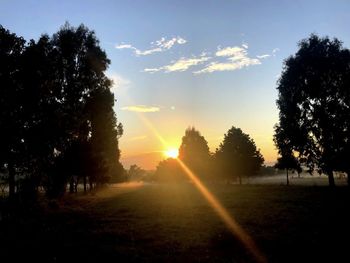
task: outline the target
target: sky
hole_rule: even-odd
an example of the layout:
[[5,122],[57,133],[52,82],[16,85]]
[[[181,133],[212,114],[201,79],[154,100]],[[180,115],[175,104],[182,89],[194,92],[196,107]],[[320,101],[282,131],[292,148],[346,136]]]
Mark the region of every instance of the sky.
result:
[[253,139],[263,155],[267,164],[275,163],[277,156],[277,152],[273,143],[273,127],[278,122],[277,95],[277,82],[283,68],[283,61],[298,50],[297,43],[312,33],[324,36],[336,37],[342,41],[345,47],[350,47],[350,2],[337,0],[327,1],[318,0],[266,1],[233,0],[229,1],[162,1],[72,0],[48,1],[32,0],[25,1],[7,0],[0,0],[0,24],[11,31],[27,39],[38,39],[42,33],[53,34],[67,21],[75,27],[82,23],[95,32],[101,46],[106,52],[112,62],[106,74],[114,81],[113,91],[117,100],[115,107],[116,116],[124,127],[124,135],[120,138],[121,160],[126,168],[133,163],[147,169],[154,169],[160,160],[165,158],[163,152],[168,148],[178,148],[186,128],[193,125],[206,139],[212,152],[218,147],[225,134],[232,126],[239,127]]

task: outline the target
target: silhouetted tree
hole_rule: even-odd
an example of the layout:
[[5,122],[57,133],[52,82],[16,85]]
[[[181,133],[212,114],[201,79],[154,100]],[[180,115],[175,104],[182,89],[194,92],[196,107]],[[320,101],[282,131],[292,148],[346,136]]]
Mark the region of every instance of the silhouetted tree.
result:
[[210,172],[211,166],[211,157],[207,141],[205,139],[194,127],[190,127],[186,129],[185,134],[182,138],[182,142],[179,149],[179,159],[183,161],[195,174],[202,178],[208,178]]
[[22,167],[24,146],[23,127],[25,123],[22,103],[23,99],[23,88],[20,82],[19,72],[21,56],[24,50],[25,41],[23,38],[19,37],[0,26],[0,128],[1,132],[0,139],[0,166],[4,165],[7,167],[9,176],[8,180],[9,186],[9,194],[12,199],[15,192],[15,180],[16,172]]
[[[119,161],[120,154],[118,146],[118,139],[122,134],[122,125],[118,124],[113,110],[114,102],[114,96],[110,90],[112,83],[104,73],[110,62],[105,53],[100,47],[94,32],[82,25],[76,28],[72,27],[66,23],[52,38],[54,50],[57,55],[57,80],[61,87],[61,91],[59,101],[61,102],[59,120],[61,134],[61,144],[56,149],[64,154],[66,150],[76,141],[89,144],[89,155],[90,165],[94,164],[89,171],[89,175],[90,189],[94,183],[101,184],[106,182],[110,179],[112,171],[116,171]],[[68,174],[68,179],[72,176]]]
[[1,129],[0,146],[0,165],[6,167],[9,172],[10,195],[14,193],[15,173],[22,173],[34,192],[39,184],[45,185],[49,195],[57,195],[64,192],[68,181],[73,177],[75,189],[79,178],[83,178],[85,191],[88,177],[90,184],[107,182],[109,178],[122,170],[119,160],[120,156],[118,141],[123,131],[121,124],[118,124],[113,109],[115,99],[110,90],[112,83],[106,76],[105,72],[110,62],[105,53],[100,47],[94,32],[82,25],[78,27],[73,27],[66,23],[58,32],[51,37],[44,35],[36,42],[32,39],[25,47],[25,41],[0,26],[0,125]]
[[255,143],[248,134],[243,133],[241,129],[233,127],[224,135],[224,141],[220,144],[218,149],[216,150],[215,157],[219,171],[222,172],[225,177],[229,177],[238,178],[240,185],[242,182],[242,177],[246,177],[257,174],[260,168],[264,161],[264,159],[260,152],[256,147]]
[[114,104],[114,96],[110,90],[111,83],[109,79],[106,78],[99,89],[98,89],[92,93],[88,106],[88,110],[90,118],[91,132],[91,153],[98,161],[99,167],[98,165],[96,173],[93,177],[96,183],[107,183],[114,173],[115,174],[119,168],[120,150],[119,152],[118,141],[123,132],[122,124],[117,124],[117,122],[113,108]]
[[130,181],[139,181],[146,175],[146,171],[140,167],[135,164],[131,165],[128,171],[128,177]]
[[168,159],[161,161],[158,165],[154,176],[156,181],[163,182],[182,182],[186,180],[187,180],[187,178],[182,168],[177,160],[173,158],[168,158]]
[[311,171],[317,168],[328,175],[330,186],[334,186],[333,171],[345,169],[344,163],[347,158],[343,158],[346,152],[346,145],[348,145],[350,128],[349,123],[349,108],[350,104],[349,95],[349,79],[350,51],[342,47],[342,43],[336,39],[331,40],[327,37],[321,38],[312,34],[308,39],[302,40],[299,44],[299,49],[296,54],[290,57],[285,61],[283,71],[277,87],[279,94],[277,102],[280,113],[275,137],[283,137],[283,142],[275,144],[281,151],[281,147],[287,147],[290,152],[297,152],[299,159],[304,160]]
[[276,168],[282,170],[286,170],[287,187],[289,184],[289,170],[296,171],[298,172],[298,175],[301,171],[301,168],[300,163],[299,163],[297,158],[291,153],[289,154],[283,155],[277,159],[277,163],[275,165]]

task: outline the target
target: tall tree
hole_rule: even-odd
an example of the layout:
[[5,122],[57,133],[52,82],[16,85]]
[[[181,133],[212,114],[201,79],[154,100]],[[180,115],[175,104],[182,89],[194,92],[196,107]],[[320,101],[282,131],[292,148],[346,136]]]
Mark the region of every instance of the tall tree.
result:
[[283,137],[284,142],[275,144],[280,150],[286,146],[290,152],[296,152],[301,160],[305,160],[306,164],[311,170],[318,169],[328,175],[330,185],[334,186],[333,171],[345,169],[339,161],[346,151],[342,151],[349,140],[349,108],[350,104],[349,95],[350,53],[348,49],[343,48],[341,42],[336,39],[331,40],[327,37],[321,38],[312,34],[308,39],[302,40],[299,44],[299,49],[296,54],[290,57],[285,61],[283,71],[277,87],[279,94],[277,104],[280,111],[279,116],[279,122],[276,128],[276,137]]
[[95,159],[98,165],[95,169],[95,173],[91,179],[96,183],[106,183],[115,173],[120,172],[120,165],[119,161],[120,157],[120,153],[118,145],[118,140],[123,132],[123,128],[121,124],[117,122],[113,108],[114,104],[114,96],[110,90],[111,82],[106,77],[104,84],[92,93],[87,107],[89,114],[89,122],[91,126],[91,157]]
[[9,192],[11,199],[15,192],[15,176],[16,172],[22,165],[23,151],[24,147],[23,130],[25,123],[23,116],[24,114],[24,110],[22,105],[23,97],[23,88],[20,82],[19,72],[21,56],[24,50],[25,41],[23,38],[19,37],[5,29],[0,24],[0,128],[1,132],[0,139],[0,166],[4,165],[7,167],[9,174]]
[[[22,171],[32,182],[33,189],[40,184],[44,184],[49,192],[55,195],[64,192],[67,182],[73,175],[83,177],[85,183],[87,173],[92,181],[102,183],[108,180],[111,174],[120,171],[118,140],[123,131],[121,124],[118,124],[113,110],[115,100],[110,90],[112,83],[106,76],[105,72],[110,62],[105,53],[100,47],[94,32],[82,25],[74,28],[67,23],[52,37],[43,34],[38,41],[31,40],[25,47],[25,41],[0,26],[0,123],[2,135],[0,139],[0,165],[8,168],[10,176],[9,180],[11,196],[13,194],[15,173]],[[85,167],[80,167],[85,159]]]
[[193,127],[186,128],[185,134],[182,138],[182,142],[179,149],[179,159],[183,161],[189,168],[199,176],[206,179],[209,175],[211,166],[211,158],[209,149],[208,144],[204,137],[200,132]]
[[247,177],[256,174],[259,170],[264,161],[264,159],[260,152],[256,147],[255,143],[251,137],[247,134],[243,133],[241,129],[233,127],[224,135],[224,139],[216,151],[215,156],[220,172],[222,172],[224,176],[229,177],[238,178],[241,185],[242,181],[242,177]]
[[[74,142],[79,142],[84,144],[89,143],[89,166],[94,165],[89,171],[90,185],[97,183],[103,183],[107,181],[112,170],[117,171],[119,167],[119,160],[120,154],[118,146],[118,139],[122,133],[122,125],[118,124],[113,110],[114,102],[114,97],[110,90],[112,83],[106,76],[105,72],[110,62],[105,53],[100,47],[94,32],[82,25],[76,28],[66,23],[52,38],[52,43],[54,51],[56,55],[56,79],[60,86],[60,91],[58,100],[60,103],[60,112],[58,120],[60,135],[60,143],[54,148],[63,154],[70,148]],[[71,177],[71,174],[66,174],[67,179]]]

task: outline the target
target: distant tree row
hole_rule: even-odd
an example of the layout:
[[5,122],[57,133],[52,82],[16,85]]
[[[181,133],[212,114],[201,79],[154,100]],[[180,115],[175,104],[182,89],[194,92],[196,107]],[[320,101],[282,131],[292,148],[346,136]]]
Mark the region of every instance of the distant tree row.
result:
[[[233,127],[225,134],[224,139],[214,154],[210,153],[207,141],[194,127],[190,127],[185,131],[179,151],[179,155],[178,159],[184,163],[187,167],[201,179],[210,181],[217,180],[237,181],[241,184],[243,179],[257,174],[262,166],[264,159],[252,138],[248,135],[244,133],[239,128]],[[156,180],[163,181],[168,181],[189,180],[176,159],[170,158],[160,162],[155,173]]]
[[330,187],[335,185],[333,172],[346,172],[350,185],[350,80],[350,50],[343,47],[341,42],[337,39],[321,38],[312,34],[308,39],[302,40],[299,44],[299,50],[292,56],[285,60],[283,70],[278,83],[278,98],[277,103],[279,110],[279,122],[275,127],[274,141],[279,151],[280,156],[277,166],[288,170],[299,170],[301,165],[307,166],[310,172],[315,170],[328,175]]
[[0,166],[3,171],[2,175],[8,183],[10,197],[17,192],[35,194],[39,187],[43,187],[49,195],[56,196],[64,192],[68,182],[72,192],[77,190],[77,182],[83,182],[85,190],[106,182],[113,176],[117,176],[123,170],[119,161],[120,153],[118,146],[118,139],[123,133],[122,125],[118,123],[113,108],[115,100],[110,90],[112,83],[106,76],[105,72],[110,62],[105,53],[100,47],[94,32],[82,25],[74,28],[67,23],[53,36],[43,35],[37,41],[31,40],[27,42],[22,38],[0,26]]

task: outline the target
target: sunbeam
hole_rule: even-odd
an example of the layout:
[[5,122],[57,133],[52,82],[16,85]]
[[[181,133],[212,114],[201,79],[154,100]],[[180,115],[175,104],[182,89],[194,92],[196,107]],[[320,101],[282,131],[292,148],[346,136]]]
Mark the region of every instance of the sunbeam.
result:
[[258,248],[254,241],[243,229],[229,213],[221,204],[217,198],[210,192],[193,172],[189,168],[189,167],[178,158],[176,159],[186,174],[194,184],[203,196],[226,225],[231,232],[231,233],[235,235],[244,246],[254,257],[257,262],[267,262],[266,258]]
[[[267,262],[266,258],[257,246],[252,238],[244,230],[222,205],[219,201],[207,188],[200,180],[191,170],[189,167],[178,158],[176,159],[185,173],[188,177],[194,184],[213,209],[218,215],[225,224],[232,234],[237,237],[237,238],[250,253],[254,258],[256,262],[263,263]],[[158,138],[165,148],[169,147],[169,146],[164,139],[148,119],[141,113],[137,113],[138,116],[142,121],[155,135]]]

